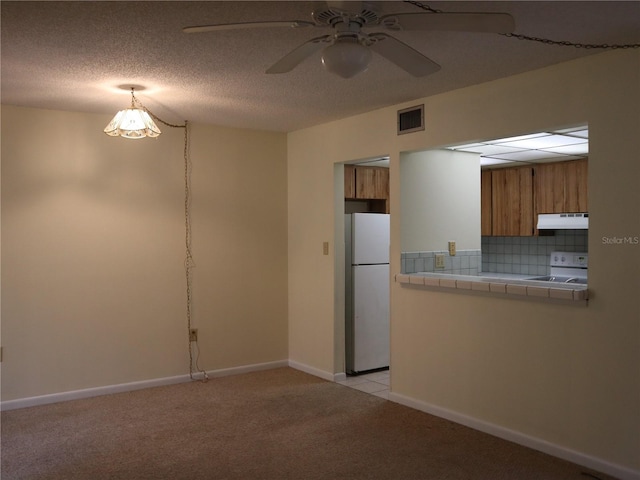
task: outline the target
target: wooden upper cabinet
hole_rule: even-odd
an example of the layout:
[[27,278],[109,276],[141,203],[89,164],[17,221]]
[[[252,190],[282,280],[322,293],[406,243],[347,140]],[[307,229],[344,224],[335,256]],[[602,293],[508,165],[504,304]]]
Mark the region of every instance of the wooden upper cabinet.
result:
[[356,194],[355,198],[360,199],[389,199],[389,169],[384,167],[365,167],[355,166],[355,182]]
[[560,213],[564,212],[564,186],[565,182],[564,173],[564,166],[560,163],[553,163],[549,164],[540,164],[535,167],[535,195],[536,213]]
[[587,159],[545,164],[540,164],[535,167],[535,213],[565,213],[588,212],[587,191],[587,170],[588,166]]
[[354,165],[344,165],[344,193],[345,199],[355,199],[356,197],[355,167]]
[[344,190],[345,200],[366,200],[368,211],[380,213],[390,213],[389,194],[389,169],[384,167],[365,166],[355,165],[344,165]]
[[533,196],[533,169],[529,167],[517,167],[513,168],[497,169],[491,172],[492,236],[532,236],[534,231]]
[[491,182],[492,174],[491,170],[483,170],[481,173],[481,236],[492,236],[492,189]]
[[588,170],[588,163],[587,159],[566,162],[565,175],[565,205],[567,208],[566,212],[588,212],[588,188],[587,184]]
[[481,171],[481,235],[486,236],[530,236],[536,234],[535,226],[538,213],[569,213],[588,212],[587,191],[587,159],[571,161],[539,164],[533,167],[511,167]]

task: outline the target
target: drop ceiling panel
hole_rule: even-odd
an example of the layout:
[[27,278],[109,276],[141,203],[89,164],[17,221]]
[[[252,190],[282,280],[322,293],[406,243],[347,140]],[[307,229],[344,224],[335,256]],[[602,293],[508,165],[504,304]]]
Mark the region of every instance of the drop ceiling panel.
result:
[[551,156],[557,156],[544,151],[536,150],[521,150],[521,151],[502,154],[499,154],[488,156],[488,158],[492,158],[505,160],[509,160],[517,162],[526,162],[548,158]]
[[568,129],[558,130],[550,132],[542,132],[472,143],[448,147],[452,150],[470,152],[479,154],[481,158],[481,166],[496,165],[503,163],[516,162],[523,163],[561,161],[585,158],[589,154],[588,133],[588,127],[581,126]]
[[545,151],[553,153],[563,154],[568,155],[580,155],[584,156],[588,155],[589,147],[588,143],[579,143],[581,144],[570,145],[552,148],[546,148]]
[[584,138],[578,138],[565,135],[558,135],[548,134],[515,141],[499,142],[500,145],[520,148],[525,149],[535,149],[539,150],[576,144],[584,143]]

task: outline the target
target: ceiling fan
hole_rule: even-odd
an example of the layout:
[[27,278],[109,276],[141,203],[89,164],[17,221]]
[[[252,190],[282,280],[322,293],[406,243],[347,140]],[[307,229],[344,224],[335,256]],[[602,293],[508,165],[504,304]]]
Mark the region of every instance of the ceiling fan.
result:
[[515,27],[513,16],[506,13],[442,13],[430,12],[400,13],[379,15],[370,4],[359,1],[329,1],[324,8],[313,11],[310,20],[269,21],[191,26],[183,28],[184,33],[195,33],[239,29],[274,27],[303,28],[310,27],[334,29],[334,33],[312,38],[286,55],[269,68],[266,73],[271,74],[286,73],[292,70],[304,60],[322,49],[322,63],[327,70],[344,78],[350,78],[367,69],[372,57],[371,50],[418,78],[438,71],[441,66],[416,50],[392,36],[382,32],[364,33],[363,28],[380,27],[390,31],[413,30],[433,30],[501,33],[512,33]]

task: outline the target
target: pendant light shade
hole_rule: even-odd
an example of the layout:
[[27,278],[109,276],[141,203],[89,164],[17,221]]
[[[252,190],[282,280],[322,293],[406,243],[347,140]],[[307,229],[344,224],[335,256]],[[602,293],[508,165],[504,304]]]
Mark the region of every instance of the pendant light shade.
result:
[[119,136],[131,139],[138,139],[147,137],[154,138],[158,137],[162,133],[144,107],[137,107],[135,104],[136,101],[133,89],[131,91],[132,96],[131,107],[119,111],[104,129],[105,133],[110,136]]

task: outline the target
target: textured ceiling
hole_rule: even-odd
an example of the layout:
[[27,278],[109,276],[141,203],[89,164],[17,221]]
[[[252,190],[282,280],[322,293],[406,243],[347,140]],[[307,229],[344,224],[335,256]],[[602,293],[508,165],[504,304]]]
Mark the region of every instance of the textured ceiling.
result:
[[[146,88],[136,96],[154,113],[168,122],[187,120],[221,125],[279,131],[290,131],[538,68],[603,51],[594,49],[554,46],[487,33],[432,32],[396,32],[392,34],[441,65],[443,69],[432,75],[416,79],[376,54],[367,72],[345,81],[323,70],[318,53],[287,74],[266,75],[265,70],[288,52],[309,39],[331,31],[309,28],[275,28],[184,34],[181,27],[203,24],[279,20],[308,20],[318,2],[255,2],[77,1],[59,2],[1,1],[1,83],[2,103],[43,108],[110,114],[129,104],[129,93],[117,88],[122,85],[139,85]],[[583,43],[611,44],[640,43],[640,1],[464,2],[428,2],[429,6],[448,12],[510,12],[515,18],[517,34]],[[418,6],[404,2],[372,2],[381,13],[422,11]]]

